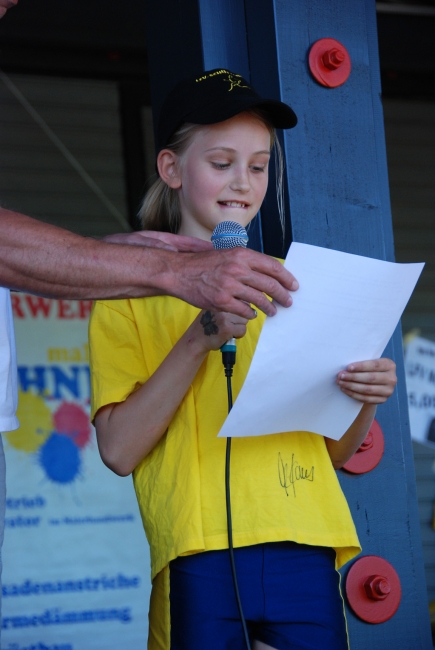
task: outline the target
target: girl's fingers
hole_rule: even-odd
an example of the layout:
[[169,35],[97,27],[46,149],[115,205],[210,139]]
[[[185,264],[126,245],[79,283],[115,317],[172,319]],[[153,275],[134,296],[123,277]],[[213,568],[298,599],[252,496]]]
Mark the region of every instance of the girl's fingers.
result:
[[338,383],[342,392],[358,401],[369,404],[379,404],[383,403],[393,394],[396,382],[392,380],[384,383],[377,383],[373,384],[367,383],[359,383],[355,381],[346,381],[338,380]]
[[346,371],[350,373],[361,372],[365,373],[368,372],[388,372],[390,371],[395,372],[396,367],[395,363],[391,360],[387,358],[380,358],[380,359],[364,361],[357,362],[347,365]]
[[246,322],[242,323],[237,323],[233,322],[225,325],[227,326],[223,330],[227,332],[226,338],[225,336],[225,341],[233,337],[237,339],[241,338],[245,335],[247,330],[246,327]]
[[228,334],[230,338],[234,336],[236,338],[243,334],[240,332],[245,332],[248,321],[247,319],[231,314],[221,314],[217,316],[217,321],[222,329]]
[[369,394],[362,392],[357,392],[356,390],[352,390],[342,386],[340,386],[342,392],[356,400],[363,403],[368,404],[383,404],[391,395],[390,391],[384,395],[380,394],[380,392],[371,394]]
[[[392,394],[397,383],[397,378],[395,370],[396,366],[392,360],[386,358],[382,358],[377,360],[364,361],[351,364],[343,371],[338,374],[337,382],[341,389],[349,395],[362,395],[370,397],[378,396],[383,402]],[[362,397],[354,397],[358,400]]]
[[232,338],[242,338],[246,333],[247,319],[237,315],[220,312],[214,312],[210,310],[203,310],[198,316],[194,324],[197,335],[204,346],[208,349],[218,349],[227,341]]
[[393,383],[395,386],[396,382],[396,376],[394,372],[364,372],[366,373],[359,372],[351,373],[344,371],[339,373],[338,378],[339,383],[343,381],[349,383],[355,382],[364,384],[381,385]]
[[389,396],[392,394],[395,385],[391,383],[385,384],[375,384],[373,385],[364,383],[352,382],[339,382],[340,387],[344,390],[351,391],[360,394],[372,395]]

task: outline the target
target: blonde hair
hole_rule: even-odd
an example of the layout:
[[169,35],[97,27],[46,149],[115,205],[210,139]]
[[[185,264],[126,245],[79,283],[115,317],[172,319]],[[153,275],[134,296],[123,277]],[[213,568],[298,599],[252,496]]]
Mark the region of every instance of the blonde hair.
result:
[[[181,209],[177,190],[171,188],[159,177],[153,184],[145,195],[144,200],[138,214],[144,230],[151,230],[164,232],[177,233],[181,225]],[[269,130],[271,138],[271,149],[274,149],[275,157],[278,210],[283,234],[285,229],[283,191],[283,173],[284,169],[282,149],[276,135],[276,131],[264,113],[259,109],[253,108],[244,112],[260,119]],[[169,149],[180,158],[187,149],[195,135],[204,125],[184,123],[173,135],[165,148]]]

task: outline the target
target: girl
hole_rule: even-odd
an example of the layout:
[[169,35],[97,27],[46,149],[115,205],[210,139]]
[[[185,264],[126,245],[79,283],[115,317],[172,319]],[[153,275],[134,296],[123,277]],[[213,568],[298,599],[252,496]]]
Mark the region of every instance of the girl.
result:
[[[231,576],[227,545],[224,478],[225,441],[216,437],[227,413],[226,384],[219,349],[230,337],[240,338],[233,381],[234,395],[238,393],[246,375],[264,319],[263,313],[251,321],[229,313],[202,312],[173,297],[157,297],[96,303],[90,323],[92,383],[92,411],[102,460],[117,474],[125,476],[132,472],[145,529],[150,544],[153,582],[150,610],[149,650],[244,650],[245,646]],[[369,430],[377,405],[392,395],[396,381],[394,362],[387,359],[354,363],[338,375],[337,382],[342,391],[363,404],[359,415],[339,442],[303,431],[233,440],[231,465],[233,533],[239,589],[254,650],[341,650],[348,647],[337,569],[360,551],[357,535],[334,469],[342,466],[360,445]],[[227,219],[247,226],[260,209],[267,187],[270,152],[275,140],[275,128],[291,128],[297,123],[293,111],[284,104],[261,98],[242,77],[226,70],[214,70],[181,83],[168,97],[159,121],[157,165],[160,177],[146,197],[142,210],[144,228],[164,230],[209,240],[215,225]]]

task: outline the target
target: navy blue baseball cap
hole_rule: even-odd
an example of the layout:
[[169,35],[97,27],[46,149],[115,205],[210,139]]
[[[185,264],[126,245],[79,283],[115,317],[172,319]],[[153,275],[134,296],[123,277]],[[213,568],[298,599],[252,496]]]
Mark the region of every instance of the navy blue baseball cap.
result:
[[205,72],[198,76],[189,78],[182,81],[170,92],[163,105],[160,114],[157,133],[157,143],[158,151],[167,146],[173,133],[184,123],[204,124],[211,124],[224,121],[250,108],[260,108],[265,116],[275,128],[288,129],[294,127],[297,123],[297,117],[293,110],[286,104],[280,101],[261,97],[242,76],[225,69],[214,69]]

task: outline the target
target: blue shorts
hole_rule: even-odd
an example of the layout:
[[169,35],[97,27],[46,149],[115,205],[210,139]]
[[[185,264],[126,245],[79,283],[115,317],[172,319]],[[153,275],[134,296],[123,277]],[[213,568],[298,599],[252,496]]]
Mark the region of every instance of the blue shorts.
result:
[[[242,605],[252,643],[256,639],[278,650],[349,650],[343,601],[340,590],[340,576],[335,567],[335,551],[330,548],[310,546],[288,542],[276,542],[244,547],[235,549],[235,560]],[[170,650],[246,650],[233,587],[228,550],[206,552],[177,558],[169,566],[170,610]]]

